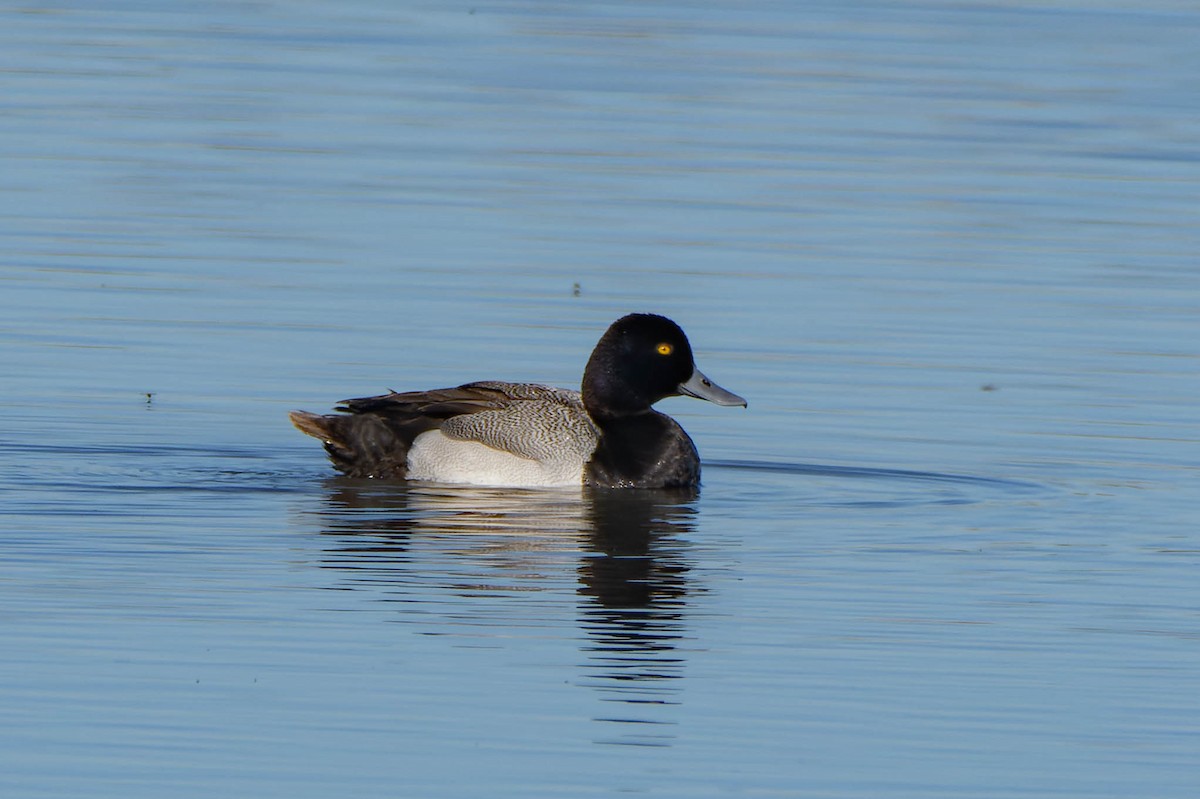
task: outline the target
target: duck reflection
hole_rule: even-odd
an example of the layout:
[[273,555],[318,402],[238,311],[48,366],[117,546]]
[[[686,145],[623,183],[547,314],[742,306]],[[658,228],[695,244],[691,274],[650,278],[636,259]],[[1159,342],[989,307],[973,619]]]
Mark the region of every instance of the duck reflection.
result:
[[[619,491],[598,489],[520,490],[452,487],[330,478],[320,518],[321,532],[329,537],[321,566],[341,571],[345,587],[377,590],[387,602],[422,603],[418,622],[438,625],[440,634],[470,634],[470,628],[551,625],[562,616],[564,594],[575,592],[577,622],[582,634],[582,680],[615,709],[596,720],[616,725],[602,742],[643,745],[669,745],[661,708],[678,702],[679,691],[672,683],[684,675],[685,656],[679,645],[686,636],[690,536],[694,527],[696,491]],[[447,591],[456,599],[488,598],[488,602],[450,602]]]
[[688,590],[686,536],[693,528],[695,489],[678,492],[646,491],[595,491],[588,496],[587,546],[579,567],[581,603],[581,625],[588,639],[586,673],[606,700],[625,704],[625,710],[596,720],[618,724],[609,743],[641,745],[670,745],[670,722],[659,717],[653,706],[678,703],[679,691],[670,682],[683,676],[685,657],[678,644],[685,638],[685,615]]

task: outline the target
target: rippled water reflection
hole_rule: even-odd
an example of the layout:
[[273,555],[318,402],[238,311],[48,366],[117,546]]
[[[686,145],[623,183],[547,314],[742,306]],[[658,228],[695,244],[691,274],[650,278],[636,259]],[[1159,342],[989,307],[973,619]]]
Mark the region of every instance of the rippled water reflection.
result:
[[[687,656],[676,649],[687,640],[688,592],[702,589],[689,585],[689,540],[694,533],[697,492],[544,491],[381,485],[338,478],[329,482],[326,507],[319,513],[323,534],[329,537],[321,565],[339,572],[343,586],[376,594],[379,601],[396,604],[396,621],[422,626],[429,635],[506,635],[513,622],[512,596],[549,594],[547,615],[557,618],[565,593],[576,593],[580,647],[579,682],[622,708],[598,720],[622,726],[609,742],[664,745],[672,736],[656,729],[671,723],[655,717],[656,706],[675,702],[672,681],[682,678]],[[538,607],[538,599],[524,599],[527,610]],[[538,627],[535,611],[524,623]]]

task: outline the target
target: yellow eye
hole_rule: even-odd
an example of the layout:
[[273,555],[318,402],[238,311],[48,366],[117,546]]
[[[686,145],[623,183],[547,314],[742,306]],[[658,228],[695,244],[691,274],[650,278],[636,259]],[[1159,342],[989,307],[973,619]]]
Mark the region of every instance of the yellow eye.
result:
[[659,354],[665,356],[672,354],[674,347],[669,343],[659,343],[656,349]]

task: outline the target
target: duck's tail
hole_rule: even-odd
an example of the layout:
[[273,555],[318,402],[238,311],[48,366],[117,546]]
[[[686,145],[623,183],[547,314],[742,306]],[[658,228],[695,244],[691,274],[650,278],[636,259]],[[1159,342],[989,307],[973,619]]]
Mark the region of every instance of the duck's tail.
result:
[[320,415],[302,411],[290,411],[289,417],[294,426],[305,434],[321,440],[334,467],[350,477],[405,477],[407,468],[407,451],[410,443],[396,434],[384,420],[372,415]]
[[303,411],[296,410],[289,412],[289,418],[296,428],[307,435],[326,441],[332,441],[331,425],[326,424],[326,417]]

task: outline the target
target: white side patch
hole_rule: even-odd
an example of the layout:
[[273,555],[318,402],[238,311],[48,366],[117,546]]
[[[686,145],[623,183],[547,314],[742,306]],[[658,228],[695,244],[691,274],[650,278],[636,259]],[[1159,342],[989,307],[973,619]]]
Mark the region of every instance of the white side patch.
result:
[[576,455],[537,461],[498,450],[476,441],[449,438],[439,430],[431,430],[417,436],[408,452],[408,478],[414,480],[427,480],[463,484],[500,487],[544,487],[582,485],[583,461]]

